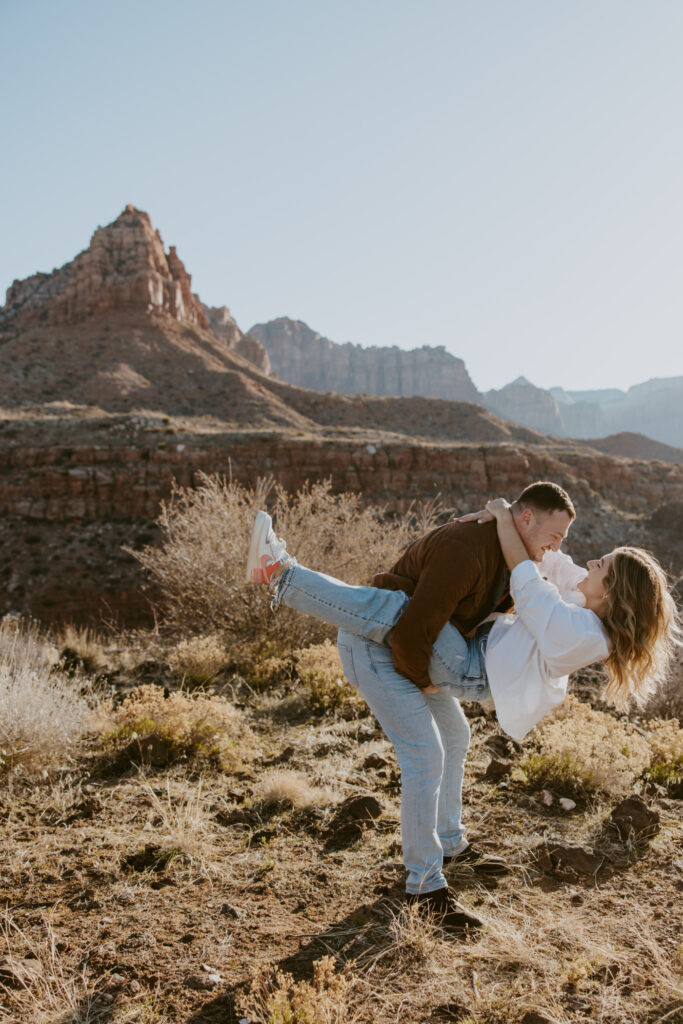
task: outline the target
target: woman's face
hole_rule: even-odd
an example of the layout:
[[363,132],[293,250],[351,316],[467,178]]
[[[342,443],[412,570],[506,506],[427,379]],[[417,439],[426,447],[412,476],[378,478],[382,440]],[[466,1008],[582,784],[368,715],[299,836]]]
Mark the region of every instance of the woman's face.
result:
[[583,593],[586,598],[587,602],[591,601],[596,602],[600,601],[606,596],[606,579],[612,559],[615,557],[613,552],[602,556],[600,559],[587,561],[587,565],[588,573],[587,577],[578,584],[578,589]]

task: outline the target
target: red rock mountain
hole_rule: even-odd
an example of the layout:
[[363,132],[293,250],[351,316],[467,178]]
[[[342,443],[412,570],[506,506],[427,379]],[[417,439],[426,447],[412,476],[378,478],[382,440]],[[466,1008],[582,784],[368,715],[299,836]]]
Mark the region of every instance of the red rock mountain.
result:
[[117,413],[143,409],[174,415],[210,415],[235,428],[275,427],[313,433],[327,427],[377,429],[432,438],[495,440],[534,440],[533,431],[508,425],[483,408],[435,399],[323,395],[274,379],[267,352],[256,338],[241,331],[227,308],[208,308],[191,290],[191,279],[173,246],[167,252],[148,215],[129,205],[113,223],[94,232],[90,246],[71,262],[49,274],[38,273],[9,287],[6,306],[0,309],[0,403],[9,406],[63,402]]
[[324,394],[275,379],[261,342],[241,331],[226,308],[210,309],[192,292],[191,280],[174,248],[166,252],[147,215],[129,206],[112,224],[95,232],[90,247],[52,274],[38,274],[12,285],[0,318],[0,612],[17,611],[47,619],[85,621],[104,612],[132,625],[150,618],[139,566],[123,549],[154,541],[159,501],[171,495],[174,484],[196,485],[201,473],[221,473],[248,484],[269,473],[289,491],[309,480],[329,478],[335,490],[352,490],[395,511],[438,493],[454,508],[475,508],[493,492],[513,496],[533,478],[553,478],[569,489],[581,512],[570,539],[574,553],[595,553],[616,542],[643,542],[646,517],[660,508],[662,515],[647,520],[648,540],[677,569],[682,563],[673,531],[683,497],[683,467],[661,462],[637,462],[571,442],[552,442],[532,430],[507,423],[479,405],[436,398]]

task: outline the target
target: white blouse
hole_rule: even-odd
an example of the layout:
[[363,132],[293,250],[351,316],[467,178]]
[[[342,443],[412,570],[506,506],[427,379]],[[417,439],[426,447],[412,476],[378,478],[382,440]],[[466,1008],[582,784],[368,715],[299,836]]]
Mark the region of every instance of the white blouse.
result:
[[561,552],[547,552],[539,565],[530,560],[519,563],[511,573],[510,588],[515,607],[514,613],[497,617],[488,638],[485,657],[487,674],[498,720],[503,730],[519,741],[550,711],[561,703],[566,695],[569,673],[609,656],[609,641],[601,621],[594,613],[581,606],[586,601],[576,585],[588,574],[586,570],[574,564],[569,556]]

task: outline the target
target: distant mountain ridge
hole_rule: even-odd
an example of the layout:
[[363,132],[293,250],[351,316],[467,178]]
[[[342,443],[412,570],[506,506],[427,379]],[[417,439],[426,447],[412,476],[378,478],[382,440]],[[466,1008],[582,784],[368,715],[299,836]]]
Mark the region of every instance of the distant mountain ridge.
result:
[[[192,290],[191,278],[173,246],[167,252],[148,215],[129,204],[114,222],[95,231],[88,247],[63,267],[12,282],[0,314],[0,401],[9,405],[67,400],[112,410],[154,408],[178,414],[208,414],[249,424],[273,422],[309,429],[312,422],[329,425],[336,417],[346,425],[391,422],[394,431],[404,416],[407,430],[430,437],[460,435],[466,421],[477,430],[506,432],[501,420],[544,435],[585,439],[636,432],[663,444],[683,448],[683,376],[650,380],[623,391],[612,389],[580,391],[538,388],[522,376],[500,389],[481,394],[474,385],[463,361],[440,346],[426,345],[410,350],[332,342],[301,322],[282,317],[243,332],[226,306],[207,307]],[[476,403],[485,410],[448,410],[448,403]],[[346,396],[378,396],[373,400]]]
[[118,414],[145,409],[176,416],[209,416],[234,429],[278,429],[313,436],[328,430],[364,429],[443,440],[512,441],[531,444],[544,440],[525,428],[506,423],[478,405],[422,397],[322,394],[275,378],[269,358],[258,339],[241,331],[227,307],[209,308],[192,292],[191,279],[173,246],[167,252],[148,215],[130,204],[112,223],[95,231],[89,246],[63,267],[13,282],[0,313],[0,406],[11,407],[69,402],[73,405]]
[[481,404],[501,418],[542,433],[560,437],[590,439],[627,431],[640,433],[664,444],[683,448],[683,377],[654,379],[631,387],[627,393],[618,389],[570,391],[560,387],[546,389],[538,387],[522,376],[500,389],[480,393],[471,379],[463,360],[451,354],[442,346],[424,346],[410,350],[402,350],[395,346],[371,347],[335,342],[319,334],[303,322],[281,317],[251,327],[247,335],[257,339],[267,353],[273,372],[281,379],[299,386],[327,392],[392,396],[420,395]]
[[542,390],[522,376],[499,390],[488,391],[482,398],[485,406],[503,418],[558,437],[594,438],[627,432],[637,432],[663,444],[683,448],[683,375],[669,378],[655,378],[633,386],[627,392],[616,389],[568,391],[560,387]]
[[304,322],[282,317],[266,323],[256,324],[247,333],[261,342],[267,352],[274,371],[282,380],[319,391],[358,394],[364,393],[382,396],[418,396],[481,403],[481,397],[469,376],[463,360],[451,354],[442,346],[426,346],[405,351],[396,346],[366,347],[349,343],[336,343],[314,331]]

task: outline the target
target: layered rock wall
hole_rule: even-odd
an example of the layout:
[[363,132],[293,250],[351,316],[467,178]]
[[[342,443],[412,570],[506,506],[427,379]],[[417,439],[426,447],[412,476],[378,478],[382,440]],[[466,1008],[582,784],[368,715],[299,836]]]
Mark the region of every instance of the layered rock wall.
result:
[[508,445],[413,445],[397,442],[377,444],[340,440],[282,439],[275,435],[271,438],[234,437],[219,444],[183,443],[154,448],[70,447],[4,449],[0,453],[0,513],[50,521],[84,521],[116,519],[133,515],[152,519],[157,515],[160,501],[170,495],[174,481],[188,486],[197,484],[201,473],[220,473],[246,485],[271,474],[286,490],[295,491],[307,480],[330,478],[334,489],[360,492],[366,502],[385,502],[395,511],[405,510],[414,500],[429,498],[439,491],[445,503],[462,509],[498,493],[511,497],[534,479],[552,479],[568,488],[577,501],[589,504],[613,503],[626,512],[643,513],[667,501],[683,499],[683,467],[674,464],[641,462],[585,452],[548,448],[526,449]]
[[170,497],[175,482],[190,486],[200,484],[203,473],[223,475],[248,485],[269,474],[292,493],[306,482],[329,478],[335,491],[350,490],[363,494],[363,500],[383,503],[389,511],[404,511],[414,502],[440,494],[445,505],[461,510],[477,509],[492,493],[513,496],[533,479],[552,478],[567,487],[577,506],[579,519],[570,532],[568,548],[576,558],[594,557],[621,543],[645,543],[677,574],[683,566],[679,541],[668,531],[660,544],[631,517],[665,506],[669,509],[683,504],[683,466],[629,461],[596,454],[499,444],[425,445],[296,439],[267,434],[206,439],[185,438],[162,445],[81,444],[45,446],[13,445],[0,453],[0,511],[4,527],[0,539],[0,615],[11,610],[47,621],[97,622],[101,616],[127,627],[154,623],[153,605],[159,598],[132,555],[125,550],[161,540],[154,523],[161,500]]

